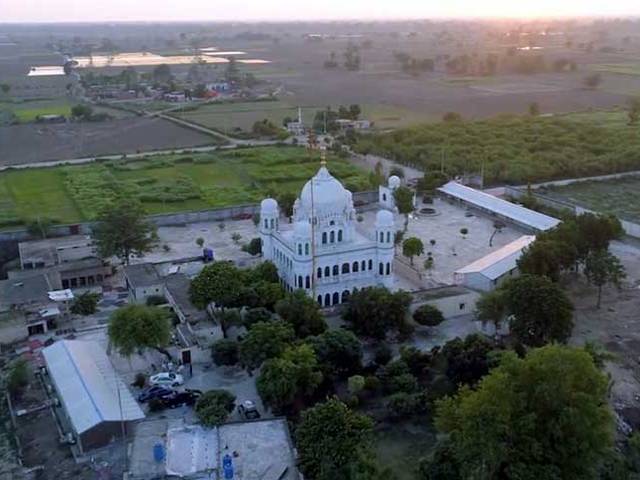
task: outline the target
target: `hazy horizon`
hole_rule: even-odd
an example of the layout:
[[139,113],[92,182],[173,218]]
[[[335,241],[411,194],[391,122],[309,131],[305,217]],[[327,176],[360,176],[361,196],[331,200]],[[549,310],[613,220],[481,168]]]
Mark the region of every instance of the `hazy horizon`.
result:
[[418,4],[412,0],[398,0],[392,3],[375,0],[351,0],[347,2],[336,0],[326,0],[320,4],[305,4],[303,8],[291,8],[290,3],[283,0],[272,0],[268,2],[250,0],[240,5],[202,0],[185,0],[178,5],[164,0],[143,0],[133,3],[128,0],[110,0],[106,2],[95,2],[75,0],[0,0],[1,23],[98,22],[188,22],[209,21],[232,22],[257,22],[365,20],[372,21],[381,20],[502,18],[597,17],[640,16],[640,3],[636,0],[615,0],[605,3],[600,0],[571,0],[562,2],[557,0],[544,0],[515,2],[511,0],[485,0],[480,9],[476,0],[450,0],[446,3],[422,2]]

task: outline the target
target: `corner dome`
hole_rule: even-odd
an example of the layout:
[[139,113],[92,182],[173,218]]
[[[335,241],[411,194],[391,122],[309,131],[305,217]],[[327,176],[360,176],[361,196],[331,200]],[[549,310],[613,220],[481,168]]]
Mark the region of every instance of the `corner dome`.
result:
[[388,182],[388,187],[392,189],[398,188],[401,184],[401,180],[398,176],[394,175],[393,175],[389,177]]
[[322,166],[318,171],[316,175],[309,180],[303,187],[300,197],[300,208],[309,213],[313,210],[321,210],[325,211],[330,209],[334,211],[339,212],[352,208],[350,192],[344,188],[340,182],[330,174],[326,167]]
[[376,215],[376,221],[375,223],[376,227],[391,227],[395,225],[394,219],[394,215],[390,211],[386,210],[379,210]]
[[272,198],[263,199],[260,205],[261,212],[264,213],[268,214],[269,213],[278,214],[278,204],[276,200]]

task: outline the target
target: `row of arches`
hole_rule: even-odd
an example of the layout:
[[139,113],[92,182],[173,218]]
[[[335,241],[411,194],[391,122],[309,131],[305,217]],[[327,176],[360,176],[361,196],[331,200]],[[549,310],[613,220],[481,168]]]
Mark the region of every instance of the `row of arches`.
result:
[[350,290],[345,290],[341,292],[334,292],[333,294],[327,293],[323,296],[324,295],[318,295],[317,300],[321,307],[327,307],[344,303],[348,302],[351,294]]
[[338,242],[342,242],[343,240],[343,231],[344,230],[340,229],[336,231],[334,230],[329,231],[331,232],[322,232],[322,244],[325,245],[329,243],[332,244]]
[[326,266],[323,268],[318,266],[316,274],[318,279],[325,277],[336,276],[342,273],[343,274],[356,273],[360,271],[373,270],[373,262],[370,258],[369,260],[355,261],[352,263],[346,262],[341,265]]
[[[383,231],[379,232],[379,243],[385,243],[385,232],[381,232]],[[392,232],[388,231],[386,233],[386,243],[388,243],[388,244],[392,242],[392,238],[391,233]]]

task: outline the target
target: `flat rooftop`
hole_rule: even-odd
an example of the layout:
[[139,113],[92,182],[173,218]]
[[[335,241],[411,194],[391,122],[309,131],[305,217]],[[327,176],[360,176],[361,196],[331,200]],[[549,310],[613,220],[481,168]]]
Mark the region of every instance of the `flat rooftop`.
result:
[[76,249],[87,249],[79,255],[84,256],[90,256],[95,254],[93,247],[90,248],[92,241],[89,235],[73,235],[68,236],[21,242],[18,244],[20,257],[22,262],[43,262],[47,265],[55,264],[59,262],[59,255],[61,251]]
[[147,263],[141,263],[139,264],[133,264],[124,267],[124,274],[133,288],[146,287],[157,285],[163,282],[157,270],[153,264]]
[[535,241],[535,236],[525,235],[495,251],[456,271],[455,274],[479,273],[492,280],[496,279],[517,267],[517,262],[525,248]]

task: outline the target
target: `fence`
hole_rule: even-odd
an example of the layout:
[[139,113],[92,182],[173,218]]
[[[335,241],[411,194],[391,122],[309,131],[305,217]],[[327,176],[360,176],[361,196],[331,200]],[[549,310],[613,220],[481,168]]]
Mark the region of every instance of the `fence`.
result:
[[[259,204],[248,204],[207,210],[154,215],[147,217],[159,227],[166,226],[177,226],[195,223],[228,220],[240,216],[252,215],[259,212]],[[79,234],[91,234],[92,222],[85,222],[77,224],[52,226],[48,229],[49,237],[58,237]],[[31,239],[32,235],[25,229],[0,232],[0,241],[23,241]],[[366,191],[353,193],[354,202],[364,206],[378,201],[378,191]]]

